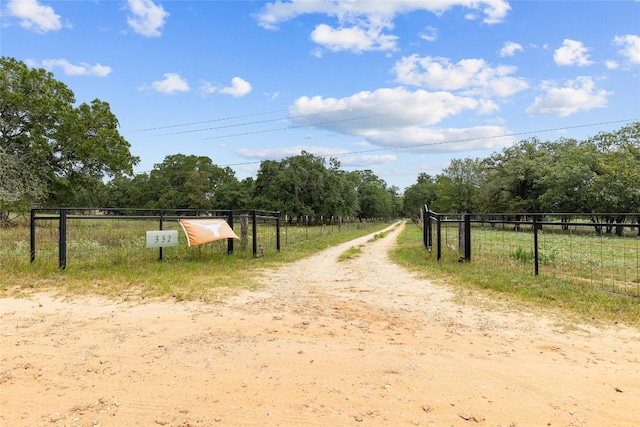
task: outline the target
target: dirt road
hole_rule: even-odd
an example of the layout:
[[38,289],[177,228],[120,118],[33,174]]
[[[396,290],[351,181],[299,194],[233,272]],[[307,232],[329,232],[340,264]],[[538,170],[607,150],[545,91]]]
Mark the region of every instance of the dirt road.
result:
[[[8,426],[459,426],[636,426],[640,424],[640,332],[622,328],[604,330],[578,325],[568,329],[563,321],[509,308],[501,310],[490,305],[455,304],[448,288],[417,278],[389,261],[387,255],[403,225],[399,225],[381,239],[362,238],[325,251],[313,257],[265,274],[263,289],[234,296],[219,304],[158,302],[133,304],[86,297],[64,302],[42,293],[27,299],[0,299],[0,426]],[[336,263],[336,257],[351,246],[361,246],[363,253],[355,259]]]

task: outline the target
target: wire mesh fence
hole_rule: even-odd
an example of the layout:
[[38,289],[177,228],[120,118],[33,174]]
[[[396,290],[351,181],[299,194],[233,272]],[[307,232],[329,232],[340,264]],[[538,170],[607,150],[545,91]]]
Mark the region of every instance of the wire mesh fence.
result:
[[[232,253],[234,257],[250,259],[275,254],[282,248],[288,248],[300,243],[335,233],[375,227],[381,220],[360,221],[356,219],[330,218],[312,222],[307,218],[297,221],[288,221],[286,216],[281,223],[278,212],[262,211],[213,211],[125,209],[34,209],[31,218],[0,228],[0,269],[30,265],[78,268],[95,265],[150,263],[155,261],[206,260]],[[179,221],[185,218],[225,218],[240,239],[229,242],[226,238],[190,248]],[[177,246],[147,247],[146,231],[176,231],[179,237]]]
[[[438,259],[447,262],[470,261],[487,265],[505,272],[529,272],[533,274],[544,274],[568,280],[576,286],[590,286],[607,291],[640,297],[640,225],[636,222],[613,223],[593,220],[599,218],[609,218],[613,216],[636,219],[638,214],[609,214],[605,215],[553,214],[516,215],[512,214],[439,214],[429,211],[425,215],[425,246],[433,252]],[[468,240],[469,248],[465,248],[464,222],[468,223]]]

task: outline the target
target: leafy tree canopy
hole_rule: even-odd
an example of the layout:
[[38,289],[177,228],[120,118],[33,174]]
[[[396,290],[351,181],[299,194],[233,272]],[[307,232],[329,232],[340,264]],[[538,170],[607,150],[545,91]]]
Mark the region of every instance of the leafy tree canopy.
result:
[[[35,205],[67,204],[71,193],[82,192],[83,187],[93,185],[104,176],[115,176],[133,173],[133,166],[139,162],[138,157],[131,155],[129,143],[117,132],[118,122],[107,103],[96,99],[89,104],[83,103],[76,107],[74,94],[65,84],[55,79],[52,73],[42,69],[29,68],[26,64],[13,58],[0,57],[0,157],[3,178],[0,182],[0,209],[13,209]],[[83,199],[74,193],[75,198]]]

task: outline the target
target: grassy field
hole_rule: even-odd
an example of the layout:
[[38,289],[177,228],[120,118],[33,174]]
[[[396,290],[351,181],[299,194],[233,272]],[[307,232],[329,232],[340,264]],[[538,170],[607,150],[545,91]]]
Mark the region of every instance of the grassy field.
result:
[[[59,270],[57,260],[57,229],[54,225],[38,227],[36,260],[32,265],[29,261],[29,229],[25,225],[0,229],[0,297],[23,294],[39,290],[52,291],[61,295],[74,294],[95,294],[117,299],[166,298],[212,302],[240,289],[249,289],[256,286],[256,278],[262,269],[297,260],[314,254],[323,249],[385,228],[392,223],[361,223],[345,224],[341,227],[281,227],[282,248],[280,252],[275,251],[275,228],[271,225],[260,225],[257,236],[263,246],[256,259],[250,248],[242,251],[242,242],[237,242],[233,256],[226,253],[226,240],[190,248],[182,240],[179,247],[163,248],[163,262],[158,262],[158,249],[144,249],[144,230],[151,227],[143,221],[130,221],[110,222],[107,228],[104,221],[70,222],[68,241],[68,262],[66,270]],[[180,227],[176,224],[166,223],[165,229]]]
[[[576,319],[611,324],[618,322],[640,328],[640,298],[628,295],[610,292],[600,286],[592,279],[584,279],[579,270],[584,267],[591,275],[594,269],[582,266],[593,262],[584,254],[569,255],[565,253],[595,247],[605,252],[605,259],[621,260],[627,257],[637,256],[637,251],[633,253],[624,241],[615,239],[604,242],[599,238],[589,244],[571,241],[571,251],[566,246],[566,237],[550,235],[545,235],[543,244],[554,248],[555,258],[546,260],[538,276],[534,275],[531,259],[521,253],[529,250],[531,237],[520,233],[504,231],[478,233],[474,230],[474,253],[471,262],[459,262],[459,253],[447,246],[439,263],[434,252],[427,252],[422,245],[422,228],[409,223],[398,240],[398,247],[392,252],[392,257],[396,262],[429,278],[454,286],[463,298],[467,290],[481,290],[496,299],[548,310],[559,311]],[[614,274],[637,280],[635,267],[630,267]],[[552,262],[562,266],[558,274],[551,267]],[[631,286],[634,290],[638,282],[631,282]],[[629,240],[633,246],[637,244],[636,240]]]
[[[256,259],[250,250],[239,251],[227,256],[225,243],[216,243],[207,248],[178,248],[172,257],[169,251],[163,262],[158,262],[158,250],[141,250],[140,232],[145,226],[128,222],[124,230],[89,225],[86,230],[75,229],[70,250],[83,253],[82,257],[74,257],[66,270],[60,270],[55,259],[47,258],[42,252],[34,264],[29,264],[28,243],[28,229],[17,227],[0,229],[0,297],[19,295],[41,290],[51,291],[60,295],[95,294],[121,300],[153,298],[215,302],[238,290],[255,288],[261,270],[313,255],[323,249],[385,228],[389,223],[372,224],[360,227],[333,229],[318,227],[289,227],[282,230],[287,242],[279,253],[272,249],[271,232],[268,227],[261,229],[268,249]],[[638,286],[637,271],[620,261],[637,255],[636,240],[608,239],[578,236],[567,242],[567,238],[549,233],[541,237],[541,275],[534,276],[530,252],[530,235],[508,231],[482,230],[474,235],[474,255],[471,262],[459,262],[454,243],[447,244],[441,261],[437,263],[435,253],[426,251],[422,244],[422,228],[408,222],[391,257],[398,263],[430,279],[445,282],[455,287],[462,296],[478,290],[498,300],[562,312],[578,319],[611,324],[617,322],[640,327],[640,298],[611,292],[596,283],[603,283],[597,276],[610,275],[625,278],[632,290]],[[602,272],[602,268],[594,266],[594,251],[604,254],[608,267]],[[345,259],[360,255],[361,248],[351,247],[340,256]],[[39,233],[51,235],[50,246],[56,241],[56,229],[44,227]],[[383,233],[376,233],[373,239],[385,237]],[[135,239],[134,251],[127,242]]]

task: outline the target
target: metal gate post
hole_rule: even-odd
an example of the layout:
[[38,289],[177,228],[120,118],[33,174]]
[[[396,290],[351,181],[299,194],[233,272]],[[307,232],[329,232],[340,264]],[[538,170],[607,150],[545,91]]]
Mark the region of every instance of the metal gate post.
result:
[[464,253],[464,258],[467,262],[471,261],[471,215],[467,213],[464,216],[464,246],[465,244]]
[[257,215],[256,210],[253,210],[252,217],[252,241],[253,239],[252,246],[253,254],[254,258],[257,257],[258,246],[257,237]]
[[[234,250],[234,245],[233,238],[229,238],[228,240],[227,238],[227,248],[228,254],[233,254]],[[229,209],[227,216],[227,221],[232,230],[233,230],[233,211]]]
[[66,267],[67,257],[66,244],[67,222],[66,224],[67,213],[67,209],[60,209],[59,216],[59,268],[64,270]]
[[[159,230],[163,230],[163,212],[161,209],[159,212]],[[163,259],[163,248],[161,245],[159,248],[159,261],[162,261]]]
[[442,238],[441,233],[441,221],[440,214],[436,214],[436,228],[437,248],[437,260],[440,261],[441,257],[442,248],[441,247],[441,242]]
[[537,276],[539,273],[539,262],[538,239],[538,226],[537,215],[533,215],[533,223],[534,245],[534,265],[535,275]]
[[281,248],[280,233],[280,212],[277,212],[276,215],[276,248],[278,252],[279,252]]
[[36,230],[35,221],[36,216],[35,209],[31,209],[30,218],[30,261],[32,264],[35,260],[36,248],[36,238],[35,234]]

